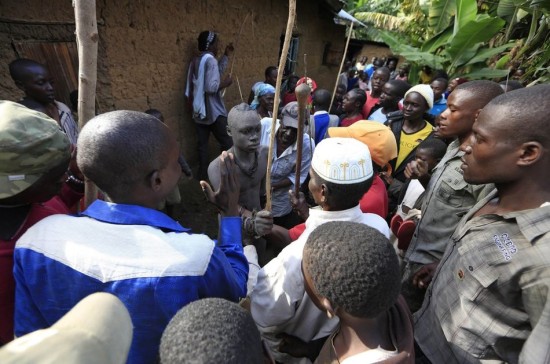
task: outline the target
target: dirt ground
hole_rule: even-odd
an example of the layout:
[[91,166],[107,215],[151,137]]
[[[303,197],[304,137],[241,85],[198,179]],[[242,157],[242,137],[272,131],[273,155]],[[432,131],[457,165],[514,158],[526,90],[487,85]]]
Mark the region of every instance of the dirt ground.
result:
[[213,238],[217,238],[218,226],[217,210],[214,206],[207,202],[198,181],[194,179],[189,180],[184,177],[179,184],[182,200],[181,204],[174,207],[174,218],[179,221],[183,227],[191,229],[193,233],[204,233]]

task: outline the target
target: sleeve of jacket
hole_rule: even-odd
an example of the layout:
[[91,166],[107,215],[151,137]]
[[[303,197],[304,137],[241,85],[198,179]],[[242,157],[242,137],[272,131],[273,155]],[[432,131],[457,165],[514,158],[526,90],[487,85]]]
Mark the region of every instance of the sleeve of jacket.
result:
[[206,272],[203,278],[204,282],[202,286],[201,293],[204,297],[222,297],[233,301],[237,301],[246,296],[248,273],[249,271],[248,262],[243,252],[241,232],[241,219],[238,217],[226,217],[221,219],[220,228],[220,238],[213,250],[211,259]]

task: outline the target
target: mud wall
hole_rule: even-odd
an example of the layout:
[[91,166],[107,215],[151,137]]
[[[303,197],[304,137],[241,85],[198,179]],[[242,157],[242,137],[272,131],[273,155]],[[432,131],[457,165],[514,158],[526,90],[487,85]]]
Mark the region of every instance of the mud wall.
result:
[[[238,78],[245,101],[253,83],[262,80],[265,67],[278,64],[281,35],[285,32],[288,10],[288,2],[277,0],[167,0],[117,1],[97,0],[97,16],[100,39],[98,61],[98,80],[97,97],[99,112],[121,109],[143,110],[155,107],[163,112],[168,125],[176,132],[184,153],[193,165],[196,161],[196,141],[194,128],[184,97],[185,80],[189,61],[196,52],[196,38],[201,31],[209,29],[219,33],[221,52],[229,41],[236,44],[234,74]],[[0,98],[14,100],[22,96],[10,79],[7,64],[17,57],[12,41],[28,40],[49,41],[74,41],[74,11],[69,0],[3,0],[0,4]],[[296,73],[300,75],[304,72],[303,54],[307,53],[307,74],[316,80],[320,87],[332,89],[338,67],[322,66],[322,57],[325,44],[330,43],[336,48],[344,46],[344,27],[335,25],[329,12],[321,6],[321,0],[299,1],[295,32],[300,38],[299,54]],[[225,101],[228,109],[241,101],[236,81],[226,92]],[[211,140],[211,155],[213,159],[217,152],[215,142]]]

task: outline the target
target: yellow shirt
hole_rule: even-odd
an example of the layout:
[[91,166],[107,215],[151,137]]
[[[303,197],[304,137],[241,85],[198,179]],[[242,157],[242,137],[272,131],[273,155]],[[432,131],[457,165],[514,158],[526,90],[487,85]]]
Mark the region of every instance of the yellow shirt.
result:
[[401,130],[400,143],[399,150],[395,168],[397,169],[400,165],[417,146],[425,139],[429,136],[433,129],[432,125],[429,123],[427,121],[425,127],[417,132],[412,134],[408,134]]

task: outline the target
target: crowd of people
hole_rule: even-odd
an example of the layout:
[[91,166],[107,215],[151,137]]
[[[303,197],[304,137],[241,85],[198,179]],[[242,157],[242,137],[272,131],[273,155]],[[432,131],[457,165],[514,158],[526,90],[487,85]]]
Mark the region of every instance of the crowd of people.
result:
[[[335,95],[310,78],[287,74],[277,121],[272,125],[277,67],[266,67],[264,80],[253,84],[248,101],[226,109],[222,92],[233,83],[231,76],[223,76],[234,48],[230,43],[218,60],[219,35],[209,30],[198,35],[198,55],[191,60],[184,90],[197,130],[198,170],[194,175],[160,111],[112,111],[95,116],[79,131],[69,107],[56,100],[52,78],[46,66],[29,59],[13,60],[8,72],[24,95],[18,102],[0,100],[0,363],[54,362],[73,363],[434,363],[548,363],[550,355],[550,182],[550,128],[546,123],[550,105],[550,84],[525,87],[518,82],[448,78],[445,72],[422,67],[419,84],[409,84],[408,67],[392,57],[348,62],[337,82]],[[193,233],[172,218],[171,208],[182,201],[178,184],[182,176],[198,179],[207,201],[217,207],[219,224],[217,239]],[[100,189],[99,199],[83,210],[78,207],[87,179]],[[297,102],[296,86],[307,83],[311,92],[305,105]],[[220,144],[221,154],[212,159],[207,152],[210,132]],[[297,133],[304,118],[303,136]]]

